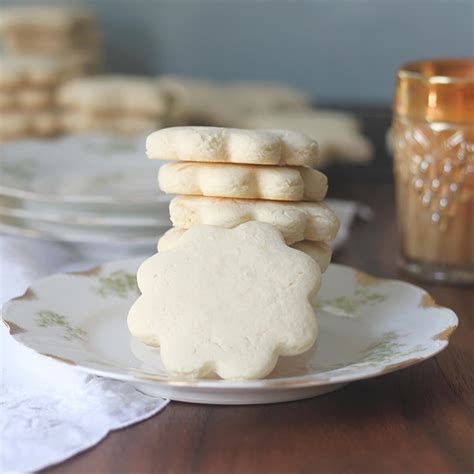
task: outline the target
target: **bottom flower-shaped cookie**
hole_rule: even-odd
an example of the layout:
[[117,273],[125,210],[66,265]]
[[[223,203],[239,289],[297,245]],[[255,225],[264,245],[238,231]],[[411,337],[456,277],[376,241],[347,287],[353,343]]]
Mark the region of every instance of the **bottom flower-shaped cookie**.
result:
[[314,310],[310,302],[319,289],[321,277],[319,266],[311,257],[286,245],[279,231],[269,224],[257,222],[249,222],[232,229],[209,226],[196,226],[185,233],[174,248],[150,257],[139,268],[137,278],[142,295],[131,308],[128,317],[128,326],[132,335],[146,344],[160,346],[162,361],[168,371],[182,377],[202,377],[214,373],[225,379],[248,379],[263,378],[273,370],[279,356],[291,356],[301,354],[313,346],[318,334],[318,326]]

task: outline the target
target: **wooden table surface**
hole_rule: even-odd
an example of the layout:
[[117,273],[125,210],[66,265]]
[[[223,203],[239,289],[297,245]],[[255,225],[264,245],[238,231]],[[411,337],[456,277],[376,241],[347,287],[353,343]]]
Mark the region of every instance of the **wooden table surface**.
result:
[[124,472],[177,473],[364,473],[474,473],[474,288],[417,282],[399,272],[396,265],[398,242],[394,212],[393,188],[388,158],[384,152],[383,135],[389,120],[386,111],[363,109],[366,131],[376,143],[377,157],[375,163],[366,169],[336,166],[329,171],[331,197],[355,199],[370,206],[375,214],[370,222],[357,222],[347,246],[335,255],[334,260],[382,277],[394,277],[415,283],[429,291],[438,304],[452,308],[460,319],[459,327],[452,337],[449,347],[436,357],[406,369],[376,378],[355,382],[335,392],[308,400],[270,405],[233,407],[200,405],[172,402],[157,416],[131,427],[111,433],[96,447],[46,471],[50,473],[115,473]]

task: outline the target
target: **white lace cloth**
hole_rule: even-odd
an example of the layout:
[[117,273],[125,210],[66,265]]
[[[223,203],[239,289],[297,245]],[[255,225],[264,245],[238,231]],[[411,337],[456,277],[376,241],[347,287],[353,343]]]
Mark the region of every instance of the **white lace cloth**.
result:
[[[121,428],[145,419],[157,413],[167,405],[167,400],[151,397],[138,392],[129,384],[81,373],[68,366],[40,356],[13,341],[8,335],[5,327],[1,324],[1,371],[2,375],[0,391],[0,472],[32,472],[62,461],[96,444],[112,430]],[[88,258],[78,247],[70,244],[52,243],[0,236],[0,304],[13,297],[20,295],[33,280],[51,273],[67,271],[79,271],[100,263],[97,256],[102,255],[104,260],[128,257],[124,249],[118,249],[115,257],[110,254],[104,255],[95,248],[93,261]],[[343,201],[330,201],[330,205],[341,219],[341,229],[334,246],[336,248],[343,244],[348,237],[351,223],[358,209],[355,203]]]
[[[0,423],[2,461],[1,461],[0,472],[29,472],[38,470],[66,459],[98,443],[112,430],[118,429],[140,421],[157,413],[167,405],[167,400],[146,396],[127,383],[82,374],[69,369],[56,362],[31,354],[20,354],[23,349],[11,348],[9,358],[14,353],[19,360],[9,361],[7,370],[4,370],[0,400],[2,415]],[[14,343],[5,336],[6,331],[2,330],[2,351]]]
[[[109,431],[121,428],[145,419],[157,413],[168,404],[168,400],[148,396],[141,393],[128,383],[87,375],[55,361],[40,356],[15,342],[9,337],[5,327],[1,324],[0,451],[0,472],[29,472],[38,470],[59,462],[95,445],[106,436]],[[83,255],[79,254],[74,246],[7,237],[1,236],[0,241],[0,304],[4,303],[7,299],[22,294],[31,281],[50,273],[91,267],[95,262],[85,260]]]

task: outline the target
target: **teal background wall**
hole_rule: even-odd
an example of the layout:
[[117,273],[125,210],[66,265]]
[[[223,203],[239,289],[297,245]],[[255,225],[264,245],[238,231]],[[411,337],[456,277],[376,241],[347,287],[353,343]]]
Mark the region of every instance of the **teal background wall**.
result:
[[[205,76],[218,79],[273,79],[287,81],[306,90],[316,98],[325,101],[387,103],[391,98],[397,65],[412,59],[448,56],[474,56],[474,0],[214,0],[96,0],[83,2],[94,7],[98,14],[105,36],[109,66],[114,71],[148,73],[153,74],[162,72]],[[27,3],[10,0],[4,3]],[[63,0],[62,4],[74,2]]]

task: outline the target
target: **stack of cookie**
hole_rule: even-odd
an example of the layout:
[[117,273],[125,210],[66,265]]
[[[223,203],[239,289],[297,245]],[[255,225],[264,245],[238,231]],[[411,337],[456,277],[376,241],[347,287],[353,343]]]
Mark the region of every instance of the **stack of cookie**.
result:
[[4,7],[1,12],[0,31],[5,52],[10,56],[34,55],[54,59],[69,70],[70,75],[86,74],[96,71],[101,61],[102,53],[102,46],[94,15],[88,9],[59,6],[37,6],[32,5]]
[[174,127],[156,131],[147,138],[147,154],[150,159],[171,160],[159,169],[159,186],[166,193],[179,195],[170,202],[170,217],[174,227],[161,238],[158,244],[159,252],[173,247],[186,230],[196,225],[204,224],[228,228],[233,228],[247,221],[258,221],[271,224],[281,232],[286,243],[310,255],[319,265],[323,273],[327,269],[331,256],[331,250],[327,242],[335,238],[339,225],[337,217],[322,201],[327,193],[327,177],[311,167],[317,164],[318,154],[316,142],[303,134],[281,130],[267,130],[257,131],[211,127]]
[[0,59],[0,140],[2,141],[27,137],[49,137],[55,135],[58,131],[58,123],[57,116],[54,106],[56,87],[63,77],[63,72],[56,62],[44,58],[28,57],[19,58],[9,57]]
[[57,102],[61,109],[61,128],[67,133],[83,133],[101,131],[128,135],[133,134],[147,133],[162,126],[161,122],[167,110],[167,101],[152,78],[128,75],[117,75],[109,74],[77,78],[63,84],[60,88],[57,95]]

